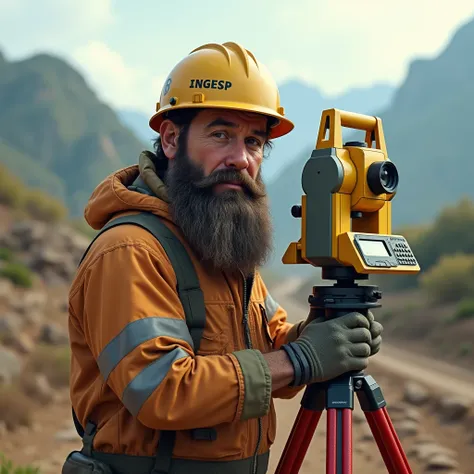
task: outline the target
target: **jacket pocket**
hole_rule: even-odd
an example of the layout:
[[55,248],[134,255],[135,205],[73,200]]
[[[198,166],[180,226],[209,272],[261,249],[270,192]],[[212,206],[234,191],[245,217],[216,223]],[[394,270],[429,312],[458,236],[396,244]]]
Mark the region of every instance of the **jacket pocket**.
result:
[[228,352],[228,339],[224,331],[219,331],[214,333],[208,332],[204,332],[201,339],[198,355],[222,355]]
[[200,346],[197,355],[223,355],[232,351],[233,347],[231,335],[231,322],[229,318],[229,311],[227,305],[210,303],[206,305],[206,323],[200,342]]

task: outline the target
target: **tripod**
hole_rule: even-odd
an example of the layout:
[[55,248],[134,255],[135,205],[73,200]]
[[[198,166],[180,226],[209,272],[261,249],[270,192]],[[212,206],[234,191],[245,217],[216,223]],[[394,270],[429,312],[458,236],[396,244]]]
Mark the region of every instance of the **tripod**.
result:
[[[354,407],[354,392],[356,393],[360,404],[389,474],[413,474],[389,416],[381,389],[372,376],[359,372],[346,374],[327,382],[311,384],[306,389],[301,402],[301,406],[277,468],[275,474],[297,474],[301,466],[324,409],[327,411],[326,462],[326,474],[352,474],[352,411]],[[381,293],[376,286],[360,286],[353,280],[360,279],[368,279],[367,275],[356,274],[352,267],[323,267],[323,278],[337,280],[333,286],[313,286],[313,293],[308,300],[311,307],[310,314],[314,316],[323,315],[326,319],[338,317],[354,310],[366,314],[369,309],[382,306],[378,301],[381,297]]]

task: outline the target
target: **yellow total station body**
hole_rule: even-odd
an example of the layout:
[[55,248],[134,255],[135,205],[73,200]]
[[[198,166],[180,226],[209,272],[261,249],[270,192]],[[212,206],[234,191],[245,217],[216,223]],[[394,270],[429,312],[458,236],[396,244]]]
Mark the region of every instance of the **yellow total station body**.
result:
[[[351,267],[359,274],[380,273],[415,273],[421,270],[404,236],[391,234],[391,202],[396,193],[399,179],[397,169],[388,156],[380,118],[333,109],[322,111],[316,147],[303,169],[302,184],[304,192],[300,206],[293,206],[292,215],[302,219],[300,240],[290,244],[282,260],[284,264],[309,264],[326,268],[338,266]],[[365,142],[342,142],[342,126],[366,131]]]

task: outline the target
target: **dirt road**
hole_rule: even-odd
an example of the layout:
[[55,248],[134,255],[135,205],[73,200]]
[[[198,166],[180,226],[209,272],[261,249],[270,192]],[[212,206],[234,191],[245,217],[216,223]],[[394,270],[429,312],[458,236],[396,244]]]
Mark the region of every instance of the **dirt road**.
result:
[[[371,362],[368,372],[373,375],[381,387],[388,404],[389,414],[400,429],[401,441],[411,466],[413,473],[426,473],[427,460],[421,461],[414,451],[416,442],[430,439],[439,446],[438,459],[443,459],[442,447],[452,449],[451,464],[453,468],[440,471],[445,474],[451,473],[474,474],[474,455],[473,432],[464,424],[444,424],[439,421],[436,411],[431,404],[421,405],[408,412],[401,412],[405,381],[414,380],[422,383],[430,390],[459,395],[474,400],[474,374],[385,345],[382,350]],[[36,429],[22,431],[7,436],[0,434],[0,449],[17,464],[33,463],[42,467],[41,474],[60,474],[63,460],[69,451],[81,446],[72,429],[67,392],[60,402],[36,414]],[[356,400],[353,429],[353,460],[354,474],[380,474],[387,471]],[[270,461],[269,474],[274,472],[299,409],[300,396],[292,400],[276,400],[278,420],[277,434]],[[324,413],[310,446],[300,473],[305,474],[325,473],[325,452],[326,417]],[[273,295],[288,311],[290,320],[298,320],[306,316],[308,308],[295,303],[285,295],[285,287],[273,290]]]

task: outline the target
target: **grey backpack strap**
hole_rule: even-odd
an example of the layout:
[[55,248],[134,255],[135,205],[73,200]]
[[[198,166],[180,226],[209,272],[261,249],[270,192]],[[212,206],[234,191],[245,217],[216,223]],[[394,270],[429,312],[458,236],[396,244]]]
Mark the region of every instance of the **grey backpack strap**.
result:
[[[80,264],[97,238],[105,231],[119,225],[130,224],[139,226],[150,232],[160,242],[172,264],[177,280],[177,291],[184,310],[186,320],[194,345],[194,353],[198,352],[206,318],[204,298],[194,266],[185,248],[176,236],[161,220],[158,216],[147,212],[141,212],[138,214],[122,216],[108,222],[93,239],[81,258]],[[171,467],[171,461],[175,438],[175,431],[161,431],[155,466],[152,472],[154,474],[168,473]],[[216,431],[212,428],[191,430],[193,438],[209,437],[215,439],[213,435]],[[73,416],[78,433],[82,436],[77,419],[73,409]]]
[[163,223],[159,217],[153,214],[145,212],[133,215],[122,216],[108,222],[95,237],[82,257],[81,262],[94,242],[102,233],[111,228],[119,225],[128,224],[138,225],[151,233],[160,242],[171,262],[177,279],[177,291],[184,310],[187,324],[193,341],[195,354],[199,349],[201,339],[205,324],[205,313],[204,298],[194,266],[186,250],[182,244],[172,231]]

